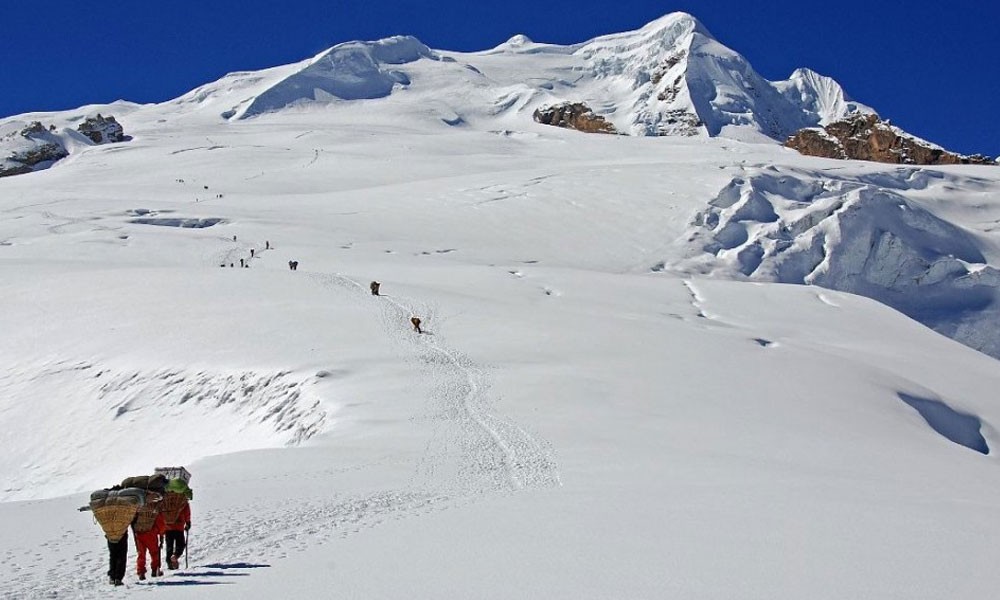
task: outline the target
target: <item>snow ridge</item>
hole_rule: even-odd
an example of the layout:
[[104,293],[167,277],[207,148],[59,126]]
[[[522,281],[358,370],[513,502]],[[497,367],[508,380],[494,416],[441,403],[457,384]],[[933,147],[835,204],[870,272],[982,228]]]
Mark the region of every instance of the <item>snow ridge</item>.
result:
[[350,100],[375,99],[387,96],[398,86],[410,85],[410,78],[405,71],[396,67],[422,59],[438,60],[438,56],[418,40],[410,36],[397,36],[373,42],[350,42],[338,45],[318,55],[303,68],[281,80],[256,96],[238,118],[247,118],[264,113],[308,103],[329,103],[338,100]]
[[901,191],[929,186],[937,175],[930,171],[901,169],[890,175],[839,177],[792,169],[756,168],[733,180],[694,218],[687,242],[693,247],[681,268],[764,281],[815,285],[870,297],[893,307],[941,333],[995,357],[1000,357],[1000,328],[996,325],[1000,307],[1000,270],[988,265],[975,237],[904,196]]
[[[35,463],[27,448],[10,446],[0,462],[6,475],[0,501],[51,496],[97,486],[101,482],[93,482],[92,456],[102,455],[102,467],[124,473],[141,471],[159,455],[176,455],[180,461],[199,457],[212,448],[227,451],[271,446],[298,445],[322,430],[328,421],[326,413],[309,390],[311,381],[283,371],[273,373],[200,371],[186,369],[132,370],[99,365],[88,361],[58,361],[48,365],[13,367],[0,377],[0,394],[20,401],[6,405],[0,415],[6,422],[19,422],[31,428],[37,419],[46,419],[37,426],[59,438],[86,440],[87,452],[80,452],[74,443],[50,444],[45,463]],[[168,417],[176,423],[169,435],[153,436],[137,448],[133,442],[140,431],[159,431],[159,420]],[[108,430],[98,438],[75,430],[78,423],[102,422]],[[75,389],[84,401],[73,401],[64,405],[60,389]],[[114,452],[119,446],[131,448],[129,453]]]

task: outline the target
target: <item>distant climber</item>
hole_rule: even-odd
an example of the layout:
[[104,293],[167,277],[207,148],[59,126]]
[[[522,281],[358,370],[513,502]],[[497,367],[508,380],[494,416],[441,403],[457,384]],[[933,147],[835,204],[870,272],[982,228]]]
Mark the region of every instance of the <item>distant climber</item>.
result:
[[380,295],[379,290],[380,286],[380,282],[375,281],[371,281],[370,286],[371,294],[374,296],[378,296]]
[[423,333],[421,326],[421,319],[415,316],[410,319],[416,333],[421,334]]
[[296,271],[298,266],[298,261],[294,261],[290,260],[288,263],[289,269],[293,271]]
[[269,250],[270,249],[270,245],[269,241],[266,241],[265,244],[265,250]]
[[255,251],[252,247],[250,250],[250,257],[253,258],[255,253]]
[[237,236],[235,235],[234,234],[233,239],[234,242],[237,241]]

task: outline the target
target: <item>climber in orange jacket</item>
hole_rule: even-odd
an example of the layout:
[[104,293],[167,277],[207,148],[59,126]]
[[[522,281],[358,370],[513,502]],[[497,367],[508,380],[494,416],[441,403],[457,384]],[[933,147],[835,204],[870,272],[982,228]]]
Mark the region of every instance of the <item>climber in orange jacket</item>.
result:
[[162,576],[160,550],[160,539],[165,530],[165,521],[158,502],[146,504],[139,509],[135,518],[131,524],[137,552],[137,560],[136,564],[138,580],[146,580],[146,556],[147,550],[150,557],[151,577],[157,577]]

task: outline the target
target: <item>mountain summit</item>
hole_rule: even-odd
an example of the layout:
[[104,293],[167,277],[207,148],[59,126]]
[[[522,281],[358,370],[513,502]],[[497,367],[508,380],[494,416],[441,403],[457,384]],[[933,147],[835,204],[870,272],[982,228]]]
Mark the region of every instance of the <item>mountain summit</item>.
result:
[[[483,130],[525,130],[539,123],[589,132],[646,136],[724,137],[749,142],[784,143],[804,154],[916,164],[925,154],[940,163],[994,162],[987,157],[967,157],[951,153],[884,124],[873,109],[852,100],[835,80],[806,68],[796,69],[787,80],[769,81],[756,72],[745,57],[716,40],[706,27],[690,14],[675,11],[636,30],[606,35],[573,45],[544,44],[518,34],[492,49],[470,53],[433,50],[412,36],[396,36],[380,40],[343,42],[301,62],[252,72],[234,72],[170,101],[149,107],[117,102],[113,110],[143,113],[162,112],[170,116],[162,122],[181,120],[190,123],[226,123],[284,113],[326,112],[346,116],[352,121],[406,126],[418,122]],[[48,168],[58,158],[24,162],[25,141],[15,134],[37,120],[12,118],[0,124],[0,177]],[[836,138],[840,130],[854,131],[858,122],[881,124],[862,130],[863,144]],[[60,142],[51,146],[61,156],[72,154],[74,148]],[[43,123],[60,139],[67,138],[56,127],[59,121]],[[88,107],[108,111],[112,105]],[[60,123],[68,131],[77,123]]]
[[[226,119],[244,119],[287,109],[334,108],[345,103],[403,94],[392,103],[393,111],[419,118],[430,114],[452,125],[486,121],[522,123],[540,108],[567,103],[585,105],[619,132],[641,136],[681,135],[783,140],[803,127],[821,126],[854,113],[872,113],[872,109],[850,100],[837,82],[807,69],[799,69],[786,81],[770,82],[758,74],[743,56],[722,44],[695,17],[679,11],[660,18],[634,31],[603,36],[578,44],[565,46],[535,42],[521,34],[492,49],[474,54],[431,50],[414,37],[400,36],[372,42],[352,41],[334,46],[308,61],[259,72],[231,74],[177,100],[209,105]],[[372,111],[383,107],[372,103]]]
[[844,91],[834,80],[800,69],[788,81],[770,82],[758,74],[744,57],[716,40],[698,20],[686,13],[671,13],[634,32],[600,37],[580,45],[575,51],[595,80],[607,82],[598,88],[603,98],[615,97],[614,89],[624,89],[627,93],[615,98],[614,111],[625,117],[613,119],[618,129],[640,135],[676,134],[743,137],[748,130],[775,139],[783,139],[802,127],[820,125],[855,112],[873,112],[865,106],[847,101]]

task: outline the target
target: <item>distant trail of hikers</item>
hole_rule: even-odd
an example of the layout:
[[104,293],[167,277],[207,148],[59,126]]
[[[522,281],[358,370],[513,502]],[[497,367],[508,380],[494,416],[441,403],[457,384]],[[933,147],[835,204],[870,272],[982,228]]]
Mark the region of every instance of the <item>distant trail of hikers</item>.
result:
[[188,485],[191,475],[184,467],[159,467],[149,476],[126,477],[121,484],[92,492],[88,505],[81,507],[79,511],[91,511],[106,537],[109,554],[108,580],[111,585],[122,586],[127,569],[128,529],[132,529],[137,554],[136,569],[138,580],[146,580],[146,566],[148,553],[151,578],[163,576],[161,565],[161,550],[165,544],[167,568],[173,570],[179,569],[179,558],[183,554],[187,565],[187,550],[191,525],[191,511],[189,501],[193,499],[193,491]]
[[[259,256],[255,248],[249,248],[250,258],[239,258],[239,268],[249,268],[251,260]],[[422,320],[416,316],[410,317],[410,323],[415,333],[422,334],[425,332],[422,325]],[[376,296],[381,296],[381,282],[372,280],[369,285],[371,295]],[[292,271],[297,271],[299,264],[298,260],[288,260],[288,269]],[[269,240],[265,240],[264,250],[271,250],[273,248]],[[224,262],[218,266],[226,268],[226,263]],[[233,242],[237,241],[237,235],[233,235]],[[230,262],[227,266],[234,267],[235,263]]]

